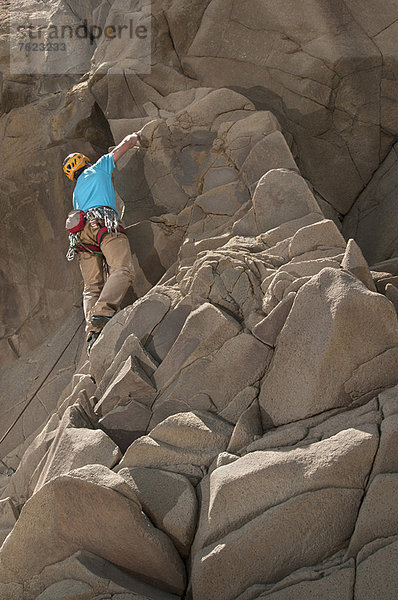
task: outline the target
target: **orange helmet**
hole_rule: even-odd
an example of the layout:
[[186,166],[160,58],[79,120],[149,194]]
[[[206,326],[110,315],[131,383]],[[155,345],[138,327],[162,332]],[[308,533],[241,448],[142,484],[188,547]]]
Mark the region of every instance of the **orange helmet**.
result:
[[63,163],[63,170],[66,175],[70,180],[74,181],[74,176],[77,171],[83,167],[88,163],[91,163],[90,159],[86,156],[80,153],[72,153],[66,157]]

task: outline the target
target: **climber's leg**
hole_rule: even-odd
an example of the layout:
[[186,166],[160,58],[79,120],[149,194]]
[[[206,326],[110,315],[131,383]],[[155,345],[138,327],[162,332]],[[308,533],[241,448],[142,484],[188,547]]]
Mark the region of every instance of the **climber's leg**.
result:
[[[119,308],[128,288],[132,285],[134,278],[131,250],[127,236],[121,232],[116,236],[109,234],[104,235],[101,245],[101,249],[103,253],[109,269],[109,275],[104,285],[97,301],[92,307],[90,311],[90,319],[93,317],[112,317]],[[100,330],[105,325],[100,322],[98,327],[93,326],[92,330]]]
[[83,306],[86,323],[86,332],[89,328],[89,320],[93,306],[95,305],[99,298],[104,285],[103,260],[102,255],[94,255],[87,252],[82,252],[78,254],[79,264],[83,279],[84,284],[83,293]]

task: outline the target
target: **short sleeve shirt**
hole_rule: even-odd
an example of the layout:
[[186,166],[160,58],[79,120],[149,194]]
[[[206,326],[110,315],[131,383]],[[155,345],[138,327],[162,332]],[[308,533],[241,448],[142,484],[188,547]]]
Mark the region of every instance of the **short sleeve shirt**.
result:
[[102,206],[108,206],[112,208],[116,211],[116,201],[115,192],[112,181],[112,173],[115,167],[115,163],[112,153],[104,155],[93,165],[85,169],[79,177],[76,183],[73,195],[73,205],[74,209],[79,209],[86,212],[91,208]]

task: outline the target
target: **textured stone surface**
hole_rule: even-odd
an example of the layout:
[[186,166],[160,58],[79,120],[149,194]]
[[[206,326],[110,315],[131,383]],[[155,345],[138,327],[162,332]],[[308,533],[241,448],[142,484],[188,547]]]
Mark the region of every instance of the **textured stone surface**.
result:
[[136,466],[157,467],[171,466],[177,464],[209,465],[217,454],[227,448],[233,428],[229,423],[210,413],[196,411],[198,412],[186,412],[172,415],[153,428],[148,436],[142,437],[135,441],[127,450],[117,468],[118,471],[124,467]]
[[270,346],[275,347],[277,339],[285,323],[294,301],[296,295],[294,292],[290,292],[286,297],[282,299],[266,318],[259,322],[253,329],[253,334],[264,343]]
[[253,203],[256,220],[259,232],[266,232],[288,221],[292,221],[311,213],[321,212],[308,186],[300,175],[294,171],[281,169],[277,169],[271,171],[263,176],[258,183],[253,198]]
[[238,420],[232,433],[230,441],[226,451],[233,453],[243,449],[262,433],[261,421],[261,417],[257,400],[255,400],[241,415]]
[[133,356],[129,356],[122,364],[109,386],[101,397],[96,407],[96,411],[102,415],[106,414],[119,405],[128,404],[132,398],[145,406],[150,406],[156,394],[156,390],[154,385],[137,359]]
[[52,443],[56,434],[59,423],[59,416],[53,415],[49,421],[26,449],[16,471],[12,477],[8,480],[8,484],[2,494],[2,498],[10,496],[16,505],[21,505],[26,501],[33,491],[40,471],[39,467],[44,459],[48,450]]
[[348,270],[356,276],[372,291],[376,292],[376,287],[371,275],[368,265],[357,243],[353,239],[349,239],[347,245],[346,251],[341,264],[342,268]]
[[130,444],[138,437],[142,436],[146,431],[152,414],[149,408],[131,399],[126,405],[118,406],[107,413],[103,418],[99,419],[98,424],[119,447],[124,452]]
[[157,589],[141,581],[102,558],[90,552],[83,550],[77,552],[63,561],[45,567],[41,575],[33,577],[30,581],[25,584],[25,592],[27,599],[36,598],[38,593],[47,594],[47,599],[51,600],[57,585],[67,593],[71,588],[65,588],[65,582],[67,581],[88,586],[89,590],[82,598],[91,600],[94,596],[101,598],[112,593],[116,599],[120,593],[121,600],[131,599],[138,600],[177,600],[177,596]]
[[[329,553],[338,550],[352,530],[362,493],[358,490],[340,489],[333,488],[328,490],[319,490],[293,498],[282,504],[269,510],[244,526],[200,551],[195,557],[192,572],[192,585],[194,596],[199,599],[221,599],[234,598],[248,586],[258,581],[271,582],[281,578],[292,570],[321,560]],[[286,540],[298,539],[294,547]],[[241,576],[237,577],[237,565],[240,565]],[[329,515],[338,515],[340,519],[331,519]],[[248,561],[242,561],[242,556],[250,557]],[[262,536],[257,535],[259,530],[263,532]],[[269,554],[270,546],[274,551]],[[308,539],[310,529],[312,536]]]
[[[0,472],[1,505],[7,509],[1,535],[13,528],[0,554],[0,597],[18,600],[69,598],[128,600],[135,599],[250,600],[269,597],[278,600],[395,598],[396,493],[397,361],[396,135],[398,131],[396,38],[397,16],[396,0],[272,2],[220,0],[174,0],[137,3],[59,0],[49,8],[31,0],[21,0],[17,6],[23,16],[42,9],[49,25],[66,16],[102,27],[128,23],[150,8],[151,39],[97,39],[90,46],[84,74],[18,76],[10,72],[7,2],[0,8],[0,138],[3,142],[2,215],[0,364],[9,364],[0,376],[0,421],[4,432],[45,377],[49,377],[2,445]],[[72,187],[59,168],[66,153],[80,150],[94,160],[140,127],[142,144],[119,160],[113,179],[132,249],[136,277],[120,311],[105,328],[88,359],[82,352],[83,335],[78,264],[67,264],[64,219],[71,204]],[[68,51],[65,70],[85,58]],[[45,53],[44,64],[59,57]]]
[[146,514],[156,526],[167,534],[173,542],[183,558],[188,556],[195,531],[198,505],[195,490],[187,478],[182,475],[157,469],[135,468],[120,469],[119,475],[124,478],[135,491],[143,509]]
[[[330,438],[302,448],[285,448],[247,454],[230,465],[223,466],[213,471],[203,488],[208,487],[208,492],[203,492],[203,497],[208,493],[207,511],[203,510],[195,543],[203,547],[240,528],[274,506],[283,504],[290,498],[299,496],[313,489],[348,488],[361,489],[370,470],[378,442],[377,430],[373,427],[366,431],[345,430]],[[223,509],[227,501],[229,506],[228,513]]]
[[261,586],[254,586],[245,593],[239,596],[237,600],[242,600],[270,598],[272,600],[306,600],[310,597],[321,598],[325,600],[348,600],[352,599],[354,579],[354,565],[353,561],[348,561],[341,566],[332,567],[322,564],[322,568],[309,569],[302,569],[283,580],[274,586],[268,586],[269,592],[257,596],[255,588]]
[[229,339],[237,335],[241,329],[238,323],[229,316],[210,304],[206,303],[189,315],[176,341],[154,375],[154,380],[159,390],[171,381],[179,372],[200,358],[211,354],[220,347]]
[[[184,63],[203,85],[229,85],[245,91],[259,107],[272,108],[282,125],[292,132],[299,146],[300,159],[305,172],[324,196],[336,206],[340,212],[346,212],[363,186],[362,181],[368,181],[379,162],[378,152],[382,145],[384,156],[387,148],[377,137],[382,123],[389,131],[396,130],[396,110],[392,101],[391,74],[396,69],[392,42],[396,14],[391,1],[386,12],[380,10],[381,5],[375,2],[364,10],[362,4],[354,2],[320,6],[312,0],[306,2],[305,11],[293,3],[280,7],[257,2],[253,11],[249,10],[246,4],[238,5],[214,0],[208,6],[194,39],[184,59]],[[335,93],[334,102],[330,102],[333,88]],[[366,64],[366,72],[361,71]],[[392,140],[390,132],[387,137]]]
[[366,495],[359,514],[354,533],[351,539],[347,554],[354,557],[364,545],[379,538],[384,538],[393,535],[397,535],[396,506],[396,497],[398,481],[398,473],[390,473],[377,475],[372,482]]
[[279,337],[272,365],[262,384],[260,403],[263,410],[276,425],[306,417],[337,406],[344,406],[351,402],[343,385],[355,369],[397,343],[398,330],[391,313],[393,307],[382,296],[373,293],[347,273],[328,268],[314,277],[299,290],[283,331]]
[[2,568],[10,572],[3,575],[5,583],[10,576],[19,581],[27,581],[47,565],[63,560],[78,550],[83,549],[90,551],[131,572],[145,577],[151,582],[160,582],[170,591],[181,593],[184,587],[184,570],[181,561],[168,537],[152,526],[141,510],[141,506],[134,492],[121,477],[101,466],[93,465],[59,477],[51,481],[32,497],[26,504],[16,525],[2,548]]
[[390,258],[397,255],[397,243],[396,234],[398,217],[397,210],[396,193],[398,178],[398,172],[397,145],[395,145],[379,168],[346,217],[343,230],[346,237],[354,237],[357,241],[369,263],[374,264]]
[[10,498],[6,498],[0,501],[0,548],[4,541],[7,536],[14,526],[19,516],[18,512],[11,499]]
[[390,283],[389,282],[386,286],[385,293],[386,297],[390,300],[395,308],[395,309],[398,314],[398,288],[394,285]]
[[[42,427],[56,408],[60,397],[64,390],[69,384],[78,366],[82,349],[84,333],[83,328],[83,311],[74,309],[70,315],[56,335],[51,337],[37,349],[6,366],[1,372],[0,381],[0,417],[3,434],[11,426],[30,398],[40,389],[1,446],[1,452],[2,458],[12,453],[19,445],[32,441],[31,434],[36,434],[38,429]],[[17,454],[16,466],[23,456]],[[61,360],[52,368],[59,356]],[[7,299],[7,305],[11,300]]]
[[393,541],[377,550],[364,560],[360,562],[357,568],[357,574],[355,586],[355,596],[360,600],[374,600],[381,598],[388,600],[392,600],[396,595],[396,591],[398,582],[397,563],[398,541]]
[[211,399],[217,411],[223,410],[234,396],[243,388],[250,385],[259,380],[268,366],[272,353],[270,349],[250,335],[244,332],[227,341],[216,353],[209,357],[200,358],[182,371],[179,377],[165,391],[161,390],[153,406],[154,418],[162,406],[169,398],[180,399],[190,405],[197,393],[207,394]]
[[43,465],[34,492],[38,491],[46,482],[70,471],[89,464],[103,464],[111,469],[121,457],[120,450],[112,440],[100,429],[93,429],[93,424],[78,404],[74,405],[65,411]]

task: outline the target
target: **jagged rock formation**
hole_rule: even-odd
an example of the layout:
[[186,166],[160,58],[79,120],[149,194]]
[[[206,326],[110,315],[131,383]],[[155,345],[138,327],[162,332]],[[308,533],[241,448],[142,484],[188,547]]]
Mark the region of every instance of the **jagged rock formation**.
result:
[[[55,331],[77,300],[78,271],[65,264],[63,221],[70,203],[71,188],[58,167],[62,158],[77,147],[95,158],[121,139],[126,131],[157,117],[165,119],[191,102],[201,87],[228,87],[242,93],[259,110],[271,110],[281,124],[302,174],[311,182],[326,217],[340,219],[349,212],[346,230],[348,237],[358,236],[366,257],[373,264],[396,256],[396,204],[393,191],[386,190],[384,171],[393,188],[396,169],[392,149],[398,130],[398,116],[396,104],[396,1],[380,2],[307,0],[304,5],[257,2],[253,5],[222,0],[157,0],[152,2],[152,70],[138,75],[134,55],[137,51],[136,39],[125,45],[104,39],[90,45],[92,58],[72,52],[63,57],[66,75],[16,75],[9,72],[10,47],[8,13],[12,3],[3,2],[0,16],[1,112],[3,159],[4,222],[7,233],[2,239],[2,297],[1,366],[25,355]],[[174,260],[185,221],[157,224],[147,219],[168,212],[174,213],[187,196],[170,181],[147,184],[149,163],[144,178],[141,155],[116,173],[117,189],[126,205],[126,224],[134,226],[133,245],[143,274],[137,292],[148,291]],[[101,27],[116,25],[137,14],[137,6],[128,9],[120,0],[110,3],[92,0],[84,5],[74,1],[52,0],[40,6],[44,22],[56,23],[62,18],[80,23],[87,19]],[[37,2],[22,0],[17,10],[28,15],[37,10]],[[175,170],[172,153],[165,168]],[[75,72],[90,72],[83,81]],[[198,152],[203,143],[199,137],[195,142]],[[185,172],[190,169],[188,155],[184,163]]]
[[[142,149],[124,158],[115,177],[136,259],[136,299],[107,323],[88,360],[81,354],[80,313],[72,314],[67,336],[73,341],[63,369],[40,392],[30,410],[42,402],[42,412],[14,429],[0,455],[17,471],[0,479],[0,596],[11,600],[190,599],[194,600],[321,599],[389,600],[395,597],[398,534],[395,509],[398,466],[398,348],[397,295],[393,232],[373,246],[365,213],[376,189],[380,220],[394,221],[391,154],[368,183],[392,143],[396,118],[388,90],[394,89],[393,58],[389,54],[394,8],[388,4],[378,13],[376,1],[361,12],[361,3],[305,3],[315,18],[310,22],[300,19],[294,2],[281,13],[261,2],[251,16],[244,2],[154,2],[152,73],[139,76],[129,69],[129,53],[114,59],[100,43],[95,51],[89,76],[57,94],[57,106],[45,112],[49,123],[62,123],[47,160],[84,139],[82,150],[98,152],[122,138],[126,130],[144,126]],[[337,214],[348,212],[360,191],[369,183],[342,228],[358,227],[369,265],[355,239],[344,239]],[[118,2],[98,6],[97,18],[111,23],[126,9]],[[3,114],[10,126],[20,110],[39,111],[50,95],[39,95],[34,102]],[[97,145],[86,131],[103,134]],[[47,139],[30,151],[41,155]],[[14,88],[11,76],[4,89]]]

